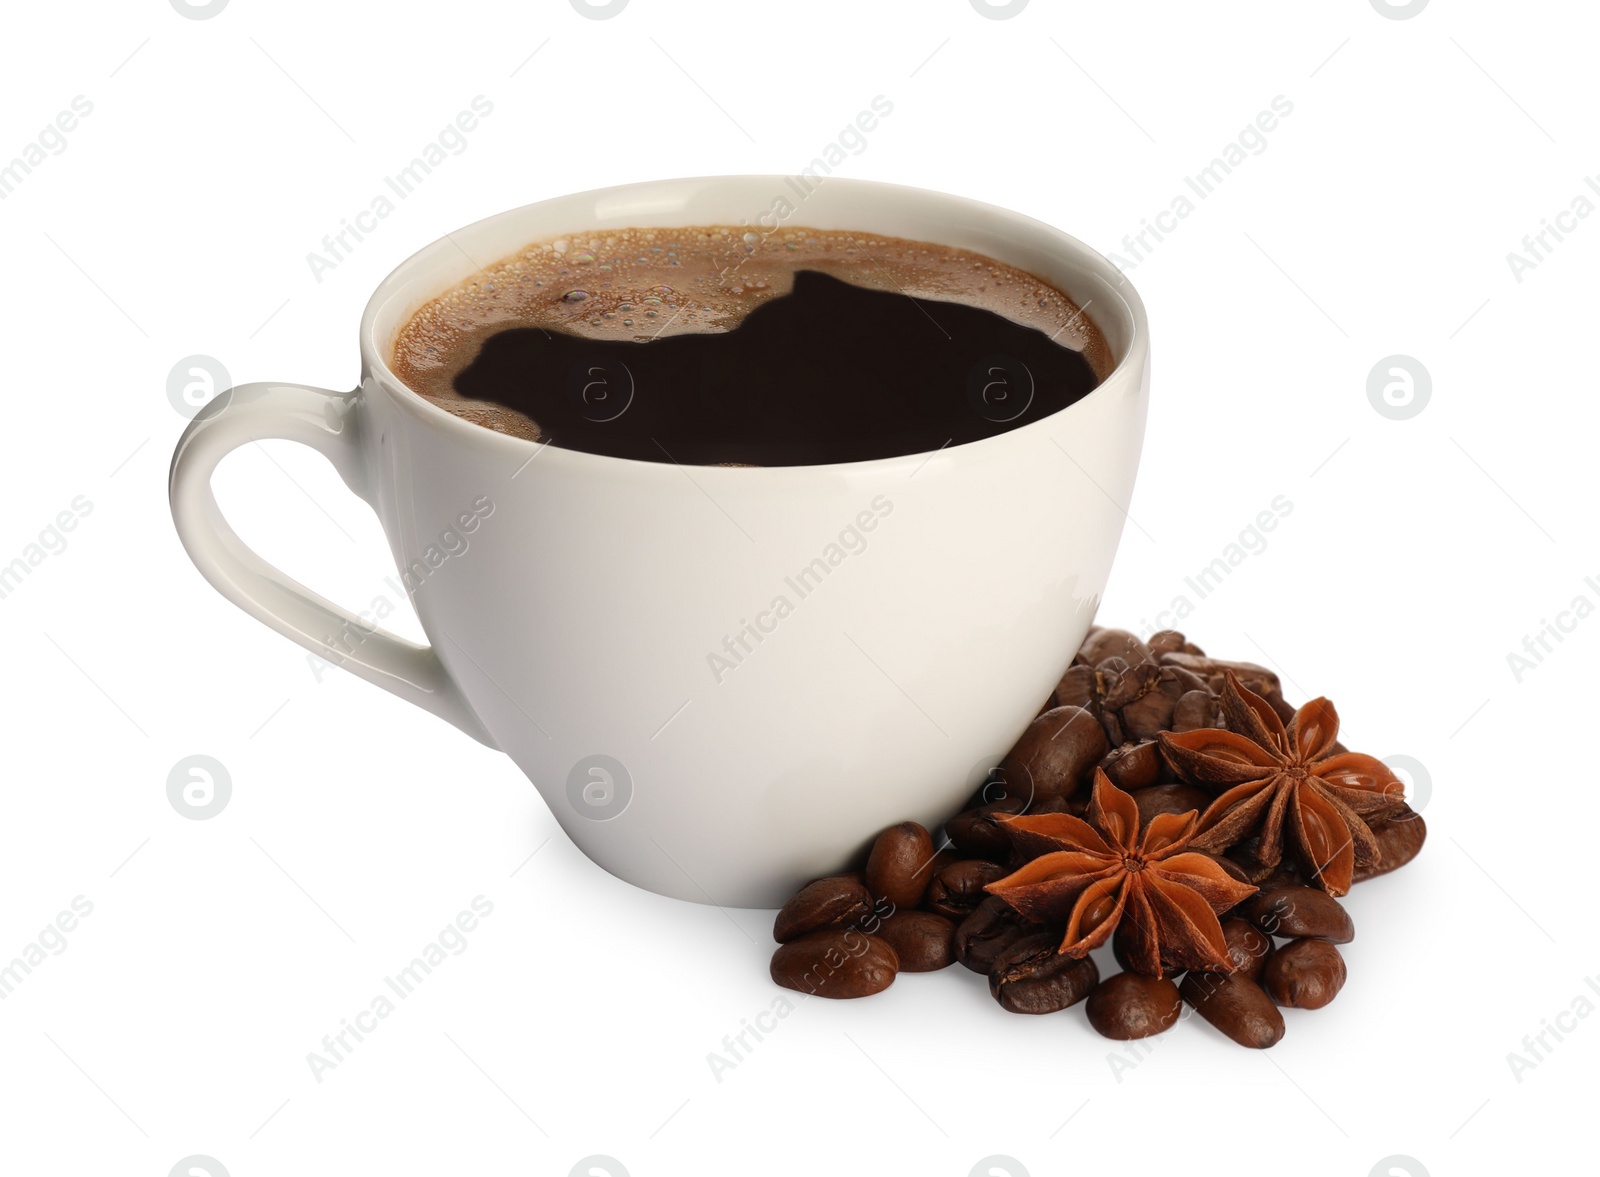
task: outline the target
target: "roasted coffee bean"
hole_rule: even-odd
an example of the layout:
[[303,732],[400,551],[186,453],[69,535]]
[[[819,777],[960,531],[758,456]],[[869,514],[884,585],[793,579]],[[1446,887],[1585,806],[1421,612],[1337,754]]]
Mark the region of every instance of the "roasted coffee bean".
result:
[[[1287,724],[1292,720],[1297,710],[1293,705],[1287,702],[1280,691],[1265,691],[1262,695],[1282,721]],[[1336,740],[1327,750],[1326,755],[1330,756],[1348,753],[1348,748]]]
[[958,921],[965,919],[988,895],[982,888],[1005,877],[1009,872],[1006,866],[980,859],[969,859],[956,862],[943,868],[934,878],[924,896],[924,906],[930,910]]
[[1166,763],[1160,752],[1159,744],[1153,740],[1140,743],[1124,743],[1104,756],[1099,765],[1115,785],[1127,792],[1154,786],[1161,782],[1166,772]]
[[1119,657],[1129,665],[1155,661],[1155,657],[1148,645],[1129,631],[1115,628],[1093,628],[1085,639],[1077,655],[1077,659],[1095,666],[1112,657]]
[[1035,799],[1072,796],[1086,780],[1090,770],[1111,747],[1102,727],[1089,712],[1077,707],[1058,707],[1033,720],[1000,766],[1006,781],[1030,790]]
[[1217,855],[1207,855],[1214,859],[1236,882],[1250,883],[1251,879],[1248,872],[1240,864],[1225,856]]
[[1178,988],[1171,980],[1149,977],[1134,972],[1121,972],[1105,979],[1089,995],[1086,1008],[1089,1023],[1101,1035],[1111,1039],[1128,1040],[1149,1037],[1168,1029],[1176,1023],[1181,1013],[1181,1001]]
[[1291,941],[1274,952],[1263,969],[1260,982],[1267,994],[1280,1006],[1305,1009],[1318,1009],[1330,1003],[1344,985],[1347,975],[1346,965],[1338,949],[1326,939],[1302,938]]
[[1191,811],[1204,812],[1214,798],[1208,793],[1191,785],[1176,783],[1154,786],[1137,790],[1131,794],[1138,808],[1142,827],[1146,827],[1154,817],[1163,814],[1183,814]]
[[[1240,865],[1225,856],[1208,854],[1234,881],[1252,885],[1252,880]],[[1250,896],[1233,907],[1219,913],[1219,919],[1224,921],[1231,918],[1244,918],[1244,904],[1248,902]]]
[[1245,919],[1235,918],[1223,921],[1221,925],[1229,956],[1233,962],[1238,973],[1253,980],[1258,979],[1263,968],[1274,949],[1274,940]]
[[1315,888],[1292,885],[1264,890],[1243,904],[1246,917],[1266,934],[1282,937],[1318,937],[1338,943],[1347,943],[1354,938],[1353,921],[1346,910],[1336,899]]
[[1097,672],[1092,665],[1075,663],[1069,667],[1058,682],[1051,696],[1051,706],[1076,706],[1098,714],[1103,693]]
[[1378,862],[1365,867],[1358,865],[1353,874],[1353,880],[1358,882],[1388,873],[1411,861],[1421,849],[1427,834],[1424,819],[1408,806],[1402,805],[1401,809],[1386,821],[1372,828],[1381,856]]
[[1024,812],[1033,800],[1033,791],[1031,782],[1025,779],[1018,781],[1008,779],[1003,768],[997,765],[990,769],[987,775],[963,809],[986,807],[994,811],[1014,814]]
[[873,844],[865,872],[867,886],[874,896],[887,899],[898,909],[908,910],[917,906],[930,878],[929,873],[935,853],[930,835],[924,827],[914,822],[902,822],[883,831]]
[[1002,862],[1007,860],[1011,852],[1010,840],[995,819],[1007,811],[993,806],[981,806],[963,811],[945,822],[944,833],[956,851],[966,857],[982,858]]
[[1182,696],[1192,691],[1200,690],[1209,692],[1209,685],[1206,679],[1183,667],[1163,664],[1162,668],[1163,674],[1163,681],[1169,684],[1167,689],[1171,690],[1175,697],[1181,700]]
[[1203,728],[1214,728],[1222,726],[1222,718],[1217,698],[1207,689],[1187,691],[1178,701],[1171,717],[1171,731],[1180,733]]
[[[1246,880],[1258,886],[1262,886],[1266,880],[1276,875],[1287,868],[1263,864],[1259,859],[1258,854],[1260,842],[1258,836],[1253,836],[1229,848],[1223,856],[1236,865],[1244,875]],[[1296,877],[1291,874],[1284,877]]]
[[924,881],[924,900],[926,897],[926,890],[936,876],[950,866],[961,861],[965,861],[966,857],[952,847],[947,845],[942,849],[936,851],[924,873],[926,877]]
[[1227,672],[1233,673],[1243,685],[1258,694],[1268,697],[1275,695],[1282,699],[1280,679],[1273,671],[1253,663],[1224,660],[1180,652],[1162,654],[1159,660],[1162,665],[1180,667],[1193,673],[1203,680],[1214,693],[1221,694]]
[[1286,886],[1308,885],[1298,866],[1286,859],[1278,864],[1263,880],[1265,885],[1263,890],[1270,890]]
[[869,934],[876,935],[880,932],[884,922],[898,910],[891,900],[881,897],[875,897],[871,911],[848,926]]
[[1261,892],[1269,891],[1287,887],[1298,887],[1307,885],[1299,870],[1288,861],[1284,861],[1274,868],[1255,870],[1252,880]]
[[1209,1023],[1240,1045],[1260,1049],[1271,1047],[1282,1038],[1285,1028],[1282,1016],[1270,997],[1255,981],[1238,973],[1226,974],[1192,971],[1186,973],[1179,985],[1180,996]]
[[1039,930],[1038,926],[1025,921],[1003,900],[996,896],[990,896],[981,902],[966,919],[958,925],[953,941],[953,950],[957,961],[972,971],[987,975],[991,971],[996,957],[1015,941]]
[[1101,705],[1107,709],[1121,711],[1146,694],[1159,688],[1162,676],[1162,668],[1153,662],[1128,663],[1124,658],[1107,658],[1097,666],[1105,683],[1105,693]]
[[[1112,936],[1113,955],[1119,965],[1126,971],[1132,973],[1144,973],[1144,962],[1135,957],[1132,947],[1134,932],[1131,920],[1125,920],[1119,923]],[[1168,978],[1174,977],[1184,970],[1164,961],[1161,965],[1162,976]]]
[[1098,982],[1098,970],[1091,958],[1072,958],[1059,952],[1061,937],[1054,933],[1046,932],[1019,938],[996,957],[989,976],[990,991],[1002,1007],[1015,1014],[1043,1014],[1057,1012],[1083,1000]]
[[1158,732],[1168,730],[1175,705],[1183,690],[1175,678],[1153,663],[1144,663],[1130,668],[1118,676],[1116,684],[1108,691],[1103,705],[1106,710],[1117,712],[1125,739],[1133,742],[1153,740]]
[[924,911],[897,911],[881,923],[876,935],[892,947],[897,955],[900,970],[907,972],[927,972],[942,969],[954,963],[953,944],[955,924],[944,916]]
[[1203,656],[1203,651],[1197,646],[1187,640],[1183,633],[1173,630],[1162,630],[1152,635],[1147,641],[1147,645],[1155,657],[1174,652],[1180,652],[1199,656]]
[[1170,730],[1174,701],[1159,690],[1153,690],[1117,712],[1123,741],[1130,742],[1144,742],[1153,741],[1159,732]]
[[1170,731],[1173,718],[1173,701],[1159,691],[1151,691],[1117,712],[1117,717],[1122,723],[1122,737],[1126,740],[1154,740],[1157,731]]
[[773,955],[770,968],[771,979],[780,986],[821,997],[840,999],[863,997],[880,992],[891,984],[900,965],[893,948],[880,938],[852,929],[828,929],[815,932],[780,946]]
[[823,928],[856,924],[873,910],[873,897],[860,882],[846,876],[837,876],[817,880],[804,887],[780,909],[775,921],[773,936],[780,943],[786,943],[806,934]]

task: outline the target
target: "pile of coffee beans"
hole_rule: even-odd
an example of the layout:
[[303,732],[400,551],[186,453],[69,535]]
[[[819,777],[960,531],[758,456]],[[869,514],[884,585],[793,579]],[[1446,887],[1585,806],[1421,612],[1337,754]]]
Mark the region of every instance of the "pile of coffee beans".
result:
[[[781,986],[824,998],[855,998],[883,992],[900,972],[929,972],[957,964],[987,977],[991,996],[1008,1012],[1051,1014],[1083,1002],[1091,1027],[1110,1039],[1138,1039],[1161,1033],[1183,1019],[1185,1004],[1235,1043],[1256,1048],[1272,1047],[1286,1032],[1281,1008],[1318,1009],[1335,999],[1348,975],[1338,945],[1351,942],[1355,929],[1345,906],[1298,871],[1291,856],[1265,871],[1245,842],[1213,857],[1233,877],[1259,889],[1219,918],[1232,969],[1221,973],[1163,968],[1160,977],[1133,971],[1120,927],[1110,954],[1121,970],[1102,978],[1095,959],[1061,953],[1065,927],[1031,921],[986,889],[1032,859],[1034,852],[1015,844],[1000,818],[1017,814],[1086,813],[1096,768],[1134,798],[1143,825],[1158,815],[1203,812],[1215,797],[1207,789],[1181,782],[1163,754],[1157,733],[1227,727],[1219,701],[1228,674],[1266,700],[1286,723],[1294,716],[1275,673],[1256,664],[1215,660],[1172,630],[1143,641],[1125,630],[1093,629],[1042,710],[962,811],[948,818],[938,836],[913,821],[881,831],[859,871],[823,878],[804,886],[777,914],[771,976]],[[1372,829],[1382,857],[1355,870],[1357,882],[1394,870],[1415,858],[1427,833],[1422,817],[1403,804]]]

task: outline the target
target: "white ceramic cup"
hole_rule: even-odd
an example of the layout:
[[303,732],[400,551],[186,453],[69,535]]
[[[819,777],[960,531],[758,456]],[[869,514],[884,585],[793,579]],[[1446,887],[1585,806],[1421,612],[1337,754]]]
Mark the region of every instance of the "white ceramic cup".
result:
[[[174,453],[169,494],[179,536],[199,569],[224,596],[300,645],[430,711],[513,758],[584,853],[614,875],[661,894],[729,906],[777,906],[809,879],[841,869],[883,827],[910,818],[933,828],[973,791],[1038,711],[1092,622],[1124,524],[1147,416],[1148,330],[1140,299],[1110,261],[1060,231],[1011,211],[927,190],[833,178],[805,193],[788,176],[739,176],[641,183],[547,200],[483,220],[419,251],[385,279],[368,304],[360,328],[363,383],[347,393],[287,384],[242,384],[212,401],[189,425]],[[415,309],[527,243],[629,227],[781,225],[864,231],[970,249],[1033,273],[1075,299],[1107,336],[1117,367],[1097,389],[1070,407],[1019,429],[936,452],[843,464],[765,468],[689,467],[600,456],[508,437],[449,414],[404,387],[388,367],[396,334]],[[238,445],[271,437],[316,447],[378,515],[430,646],[398,638],[310,591],[250,551],[223,519],[209,483],[218,461]]]

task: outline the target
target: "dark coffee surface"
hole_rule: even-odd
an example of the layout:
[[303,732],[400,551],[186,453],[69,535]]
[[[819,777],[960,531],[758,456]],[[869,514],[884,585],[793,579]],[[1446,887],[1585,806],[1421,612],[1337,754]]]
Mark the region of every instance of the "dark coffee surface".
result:
[[492,334],[452,383],[458,397],[508,408],[538,424],[543,439],[564,448],[634,459],[701,464],[793,465],[847,462],[931,451],[991,436],[1055,413],[1094,389],[1098,380],[1081,353],[1052,342],[1044,333],[978,307],[861,287],[822,272],[798,271],[789,293],[761,303],[730,331],[673,335],[647,342],[582,337],[545,327],[514,327]]
[[1071,298],[1033,273],[963,248],[844,230],[726,225],[683,228],[611,229],[530,243],[420,306],[395,335],[393,370],[408,387],[441,408],[484,428],[564,447],[663,462],[745,464],[825,463],[930,451],[1025,425],[1070,403],[1110,373],[1115,363],[1105,336]]

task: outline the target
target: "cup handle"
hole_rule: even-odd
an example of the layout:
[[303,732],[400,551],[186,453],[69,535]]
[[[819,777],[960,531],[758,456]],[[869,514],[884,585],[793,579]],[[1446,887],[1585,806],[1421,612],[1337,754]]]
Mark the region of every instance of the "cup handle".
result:
[[[267,438],[297,441],[317,450],[330,461],[352,491],[370,503],[371,497],[359,442],[359,391],[341,393],[294,384],[259,383],[236,386],[215,398],[194,418],[178,443],[170,470],[169,501],[179,538],[198,569],[222,595],[265,624],[314,653],[443,718],[491,748],[494,742],[467,703],[432,646],[420,645],[365,622],[268,564],[242,541],[225,520],[211,487],[211,477],[221,458],[242,444]],[[343,637],[345,645],[329,644]]]

